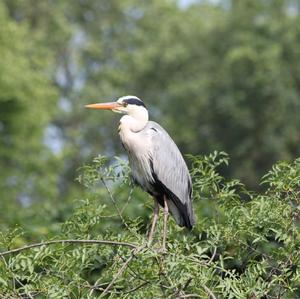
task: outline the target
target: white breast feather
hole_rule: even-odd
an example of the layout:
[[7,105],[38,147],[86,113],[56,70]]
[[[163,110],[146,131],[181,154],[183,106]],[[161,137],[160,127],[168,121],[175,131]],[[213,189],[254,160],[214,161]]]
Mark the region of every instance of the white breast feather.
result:
[[150,166],[151,150],[150,152],[151,145],[150,136],[144,133],[142,135],[139,133],[134,133],[128,130],[124,129],[121,124],[120,129],[120,137],[128,153],[129,161],[132,170],[132,174],[135,179],[139,182],[139,184],[146,188],[150,188],[150,183],[154,182],[152,175],[151,164]]

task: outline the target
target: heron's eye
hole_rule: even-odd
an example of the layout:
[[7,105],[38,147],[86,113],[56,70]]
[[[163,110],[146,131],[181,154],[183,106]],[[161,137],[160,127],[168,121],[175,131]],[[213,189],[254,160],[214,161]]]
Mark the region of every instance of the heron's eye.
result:
[[127,102],[126,102],[124,102],[122,103],[125,108],[128,104]]

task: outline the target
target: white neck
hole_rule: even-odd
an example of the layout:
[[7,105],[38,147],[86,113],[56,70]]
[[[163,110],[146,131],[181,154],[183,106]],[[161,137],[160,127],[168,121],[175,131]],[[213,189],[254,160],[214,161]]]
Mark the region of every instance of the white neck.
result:
[[141,131],[147,124],[149,118],[147,109],[141,106],[137,106],[139,107],[135,107],[129,111],[128,110],[128,114],[123,116],[120,121],[121,125],[121,129],[127,129],[135,133]]

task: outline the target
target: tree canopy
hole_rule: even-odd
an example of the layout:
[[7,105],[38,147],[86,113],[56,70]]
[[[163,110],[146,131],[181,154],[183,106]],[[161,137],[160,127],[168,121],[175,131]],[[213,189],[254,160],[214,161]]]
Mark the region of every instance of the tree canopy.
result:
[[[126,210],[137,200],[135,192],[127,194],[121,191],[126,185],[130,188],[128,168],[124,163],[106,167],[107,160],[103,157],[99,157],[81,170],[79,181],[90,190],[87,198],[77,201],[76,208],[72,216],[60,226],[60,231],[53,240],[10,250],[6,250],[19,239],[22,233],[20,230],[0,234],[3,261],[0,265],[0,283],[6,298],[11,297],[29,296],[36,298],[219,298],[296,298],[300,295],[299,214],[300,161],[277,163],[264,177],[262,182],[266,185],[268,191],[258,194],[250,192],[237,180],[226,180],[218,172],[219,166],[228,164],[228,155],[216,152],[207,156],[190,157],[193,165],[191,170],[194,186],[194,204],[198,218],[195,228],[189,233],[176,225],[173,219],[169,222],[169,231],[166,254],[162,254],[159,250],[161,244],[160,231],[163,225],[161,220],[153,245],[148,247],[145,232],[148,226],[140,219],[133,218]],[[118,184],[112,190],[111,183]]]

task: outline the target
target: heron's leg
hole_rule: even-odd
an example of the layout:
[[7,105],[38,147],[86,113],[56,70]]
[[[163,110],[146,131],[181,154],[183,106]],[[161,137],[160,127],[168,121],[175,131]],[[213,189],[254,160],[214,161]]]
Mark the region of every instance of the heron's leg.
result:
[[162,250],[165,251],[166,251],[166,245],[167,229],[167,223],[169,211],[167,200],[165,195],[164,197],[164,214],[163,231],[163,235]]
[[148,244],[149,246],[152,242],[153,236],[155,229],[159,214],[159,206],[158,202],[154,197],[154,212],[151,228],[148,238]]

